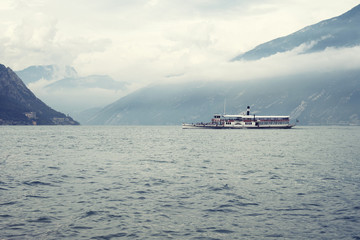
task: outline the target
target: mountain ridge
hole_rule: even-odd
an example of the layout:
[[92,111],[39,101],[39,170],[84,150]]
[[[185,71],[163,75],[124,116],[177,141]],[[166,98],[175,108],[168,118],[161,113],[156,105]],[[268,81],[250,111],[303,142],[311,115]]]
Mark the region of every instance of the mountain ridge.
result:
[[257,60],[271,56],[278,53],[289,51],[301,45],[305,45],[309,46],[301,53],[310,53],[324,50],[329,47],[339,48],[342,47],[352,47],[360,44],[360,28],[357,26],[360,21],[360,4],[340,16],[321,21],[320,22],[306,27],[286,36],[280,37],[270,41],[263,43],[248,51],[233,58],[231,61],[241,61],[239,60],[250,61]]

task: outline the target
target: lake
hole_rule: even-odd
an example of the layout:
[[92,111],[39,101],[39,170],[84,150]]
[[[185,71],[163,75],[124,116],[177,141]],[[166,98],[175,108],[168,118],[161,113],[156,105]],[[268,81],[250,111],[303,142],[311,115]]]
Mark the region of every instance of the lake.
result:
[[298,126],[293,129],[250,129],[228,130],[200,129],[184,130],[179,126],[0,126],[0,239],[279,239],[360,239],[360,126]]

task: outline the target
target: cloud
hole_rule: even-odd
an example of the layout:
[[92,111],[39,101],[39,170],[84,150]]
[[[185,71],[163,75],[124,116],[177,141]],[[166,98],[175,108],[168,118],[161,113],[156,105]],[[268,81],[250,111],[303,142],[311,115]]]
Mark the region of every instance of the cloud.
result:
[[0,40],[0,56],[1,61],[15,69],[20,69],[32,65],[46,65],[51,64],[68,65],[72,65],[77,57],[83,53],[87,54],[104,51],[107,47],[111,45],[111,40],[103,38],[93,38],[65,36],[59,34],[58,23],[58,19],[40,12],[38,12],[32,15],[24,17],[20,22],[8,25],[4,35]]
[[52,18],[40,13],[38,13],[30,17],[24,18],[20,24],[13,27],[8,34],[11,41],[10,46],[22,46],[22,48],[33,52],[37,52],[41,51],[43,47],[48,47],[53,44],[57,29],[56,28],[56,19]]
[[183,74],[171,76],[162,81],[173,83],[192,81],[218,81],[222,82],[235,81],[245,81],[259,79],[270,79],[276,77],[285,77],[297,74],[335,71],[356,69],[360,69],[360,46],[349,48],[327,48],[325,51],[306,54],[301,53],[310,46],[302,45],[290,51],[276,54],[272,56],[255,61],[239,61],[231,62],[212,60],[201,66],[188,67]]
[[251,1],[239,0],[197,0],[193,1],[169,0],[74,0],[5,0],[0,2],[0,62],[16,70],[20,70],[31,65],[44,65],[53,64],[74,66],[81,77],[96,74],[106,74],[119,81],[125,81],[131,84],[126,92],[93,88],[86,88],[71,90],[58,89],[50,92],[45,87],[50,83],[43,79],[28,86],[37,96],[55,109],[70,113],[75,110],[82,110],[90,106],[102,106],[110,103],[130,92],[145,85],[161,81],[171,82],[208,81],[241,81],[282,76],[313,71],[325,71],[343,69],[360,68],[360,47],[341,49],[327,49],[320,53],[301,54],[309,45],[303,45],[291,51],[274,55],[270,57],[250,62],[242,61],[232,62],[228,60],[262,43],[292,33],[306,26],[343,13],[358,4],[357,0],[332,1],[294,0],[255,0]]
[[[255,75],[248,71],[254,67],[248,63],[229,63],[228,60],[242,52],[249,50],[259,44],[296,31],[310,24],[341,14],[357,4],[358,0],[330,1],[291,0],[287,1],[273,0],[256,0],[252,1],[238,0],[219,1],[219,0],[174,1],[162,0],[106,0],[102,1],[92,0],[54,0],[50,1],[40,0],[15,0],[0,2],[0,30],[4,33],[0,38],[0,61],[16,70],[32,65],[49,64],[73,65],[82,76],[93,74],[108,74],[117,80],[130,81],[138,85],[146,84],[163,79],[170,75],[195,77],[206,76],[206,72],[214,72],[209,78],[214,79],[234,73],[233,78],[238,78],[243,71],[247,76],[257,75],[260,69],[266,69],[272,59],[257,61],[254,66]],[[273,56],[276,61],[285,56]]]

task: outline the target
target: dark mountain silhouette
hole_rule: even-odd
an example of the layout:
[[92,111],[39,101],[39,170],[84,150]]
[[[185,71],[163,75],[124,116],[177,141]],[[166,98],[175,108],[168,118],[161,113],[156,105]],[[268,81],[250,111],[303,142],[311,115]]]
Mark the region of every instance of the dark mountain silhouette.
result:
[[293,50],[297,47],[303,45],[303,51],[300,53],[310,53],[324,50],[330,47],[336,48],[349,47],[360,45],[360,4],[346,13],[334,18],[332,18],[304,28],[294,33],[287,36],[278,38],[274,40],[259,45],[253,49],[234,58],[233,61],[242,60],[256,60],[270,56],[275,54]]
[[10,69],[0,64],[0,124],[19,125],[28,125],[32,124],[47,125],[54,125],[58,124],[65,125],[77,125],[78,123],[72,119],[72,118],[54,110],[49,107],[39,99],[31,92],[17,75]]

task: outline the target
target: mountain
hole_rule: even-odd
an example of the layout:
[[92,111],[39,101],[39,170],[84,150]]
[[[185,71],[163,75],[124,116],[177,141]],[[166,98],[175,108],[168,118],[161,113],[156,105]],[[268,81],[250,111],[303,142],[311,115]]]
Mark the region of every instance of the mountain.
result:
[[55,65],[48,65],[44,66],[40,65],[38,66],[31,66],[19,71],[16,71],[16,73],[23,81],[26,85],[37,81],[41,79],[44,79],[49,81],[52,80],[57,80],[65,78],[76,78],[78,75],[76,71],[73,67],[67,66],[62,67]]
[[237,114],[245,111],[247,104],[251,106],[253,114],[270,115],[289,115],[293,120],[298,119],[301,124],[328,124],[360,124],[360,76],[360,70],[310,74],[299,74],[275,79],[265,79],[249,82],[199,82],[172,84],[165,84],[149,86],[120,99],[104,108],[84,124],[131,125],[177,125],[183,122],[206,122],[210,120],[214,113],[223,113],[224,101],[226,101],[226,112],[230,114]]
[[33,124],[44,125],[78,125],[78,123],[68,116],[56,111],[49,107],[39,99],[30,91],[19,77],[10,69],[0,64],[0,125],[29,125]]
[[327,48],[335,48],[350,47],[360,45],[360,29],[359,25],[360,21],[360,4],[341,16],[335,17],[304,28],[292,34],[262,44],[247,52],[235,57],[232,61],[245,60],[256,60],[274,55],[275,54],[292,50],[298,47],[302,46],[302,53],[310,53],[324,50]]
[[31,66],[16,72],[24,81],[29,89],[31,89],[33,92],[47,103],[63,112],[69,113],[81,122],[88,119],[88,114],[97,108],[101,108],[114,101],[120,97],[125,95],[128,90],[128,83],[121,81],[117,81],[107,75],[101,75],[79,76],[75,68],[68,66],[62,67],[55,65],[48,65],[46,66]]

